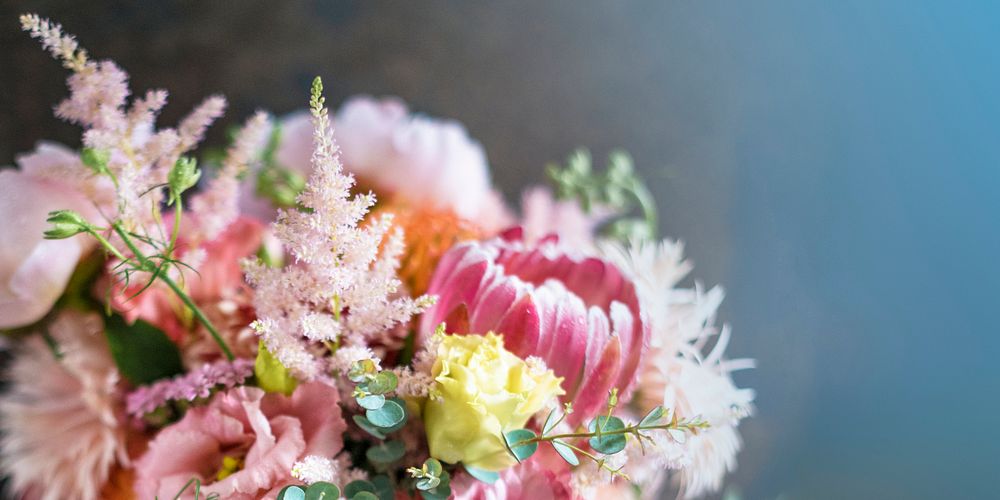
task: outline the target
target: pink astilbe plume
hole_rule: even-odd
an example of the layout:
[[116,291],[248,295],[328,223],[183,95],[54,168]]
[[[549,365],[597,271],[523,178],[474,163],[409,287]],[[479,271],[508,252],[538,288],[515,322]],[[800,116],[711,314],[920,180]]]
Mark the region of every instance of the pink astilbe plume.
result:
[[209,397],[214,389],[234,387],[253,375],[253,359],[238,359],[232,362],[224,360],[205,364],[185,374],[169,379],[159,381],[151,385],[137,388],[126,396],[126,411],[130,416],[138,418],[171,401],[192,401],[196,399]]
[[194,196],[191,202],[191,211],[198,216],[200,224],[199,228],[204,238],[213,239],[239,216],[239,176],[248,170],[250,164],[259,157],[267,142],[272,127],[268,115],[263,112],[258,112],[249,119],[238,133],[223,162],[221,171],[210,183],[206,189]]
[[[155,118],[166,103],[167,93],[162,90],[151,90],[129,104],[128,74],[111,61],[92,61],[72,36],[63,33],[61,26],[33,14],[20,17],[22,28],[35,38],[72,73],[66,81],[71,94],[56,107],[56,115],[66,121],[80,125],[83,129],[84,146],[107,154],[107,172],[99,174],[87,171],[86,176],[90,184],[104,184],[110,178],[114,180],[114,202],[110,204],[94,199],[108,217],[122,219],[131,227],[142,227],[155,222],[155,213],[163,199],[161,187],[165,184],[167,173],[181,155],[195,147],[203,137],[206,128],[223,113],[227,102],[220,95],[208,98],[175,128],[155,129]],[[81,187],[84,192],[95,190]]]
[[367,340],[393,326],[407,321],[431,303],[427,298],[393,297],[401,284],[395,274],[403,240],[399,234],[392,235],[380,253],[380,246],[389,228],[390,220],[387,216],[362,226],[362,221],[375,200],[372,193],[351,197],[352,177],[344,173],[331,132],[327,112],[320,94],[322,87],[317,78],[313,89],[312,110],[315,126],[312,176],[298,201],[305,210],[285,210],[280,212],[274,227],[275,233],[295,259],[295,263],[281,268],[269,268],[261,261],[247,263],[247,277],[256,290],[254,303],[259,319],[254,325],[269,351],[299,378],[312,380],[328,369],[328,362],[313,354],[322,348],[322,342],[343,339],[343,345],[365,345]]

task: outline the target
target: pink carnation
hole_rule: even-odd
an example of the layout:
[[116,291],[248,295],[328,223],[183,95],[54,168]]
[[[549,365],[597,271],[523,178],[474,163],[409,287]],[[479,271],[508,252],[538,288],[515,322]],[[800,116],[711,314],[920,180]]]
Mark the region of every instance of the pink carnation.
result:
[[[295,482],[290,472],[294,464],[310,455],[330,457],[341,451],[346,424],[341,416],[337,389],[314,381],[302,385],[289,397],[251,387],[242,387],[218,394],[208,406],[191,409],[180,422],[162,430],[150,444],[148,450],[136,463],[136,492],[139,498],[174,498],[191,478],[199,478],[204,495],[216,493],[222,498],[239,500],[266,497],[273,498],[283,486]],[[219,481],[224,457],[242,461],[242,467]],[[188,498],[193,497],[193,488],[186,492]]]
[[427,293],[439,296],[438,302],[423,316],[420,328],[422,336],[429,336],[441,322],[446,322],[448,332],[481,334],[491,331],[503,334],[507,348],[521,357],[538,356],[558,375],[563,377],[564,400],[573,402],[576,412],[569,417],[572,422],[579,422],[602,408],[611,387],[627,393],[633,386],[639,364],[648,343],[649,329],[641,315],[634,285],[610,262],[595,257],[577,258],[566,255],[553,237],[530,249],[520,240],[520,232],[516,230],[486,243],[470,242],[457,245],[442,258]]

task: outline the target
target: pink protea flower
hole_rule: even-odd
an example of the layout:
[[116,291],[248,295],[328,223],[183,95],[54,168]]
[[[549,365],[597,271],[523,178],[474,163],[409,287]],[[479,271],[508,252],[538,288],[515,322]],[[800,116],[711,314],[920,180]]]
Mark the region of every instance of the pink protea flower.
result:
[[437,304],[423,316],[419,331],[424,336],[429,336],[440,323],[446,322],[448,332],[484,334],[491,331],[503,334],[507,349],[522,357],[539,356],[558,375],[564,378],[565,401],[572,401],[576,411],[569,417],[572,422],[581,422],[603,407],[610,389],[616,388],[626,395],[633,385],[638,367],[648,342],[649,330],[642,317],[633,284],[610,262],[595,257],[575,257],[566,254],[553,237],[532,248],[521,243],[519,230],[512,230],[503,237],[485,243],[470,242],[457,245],[441,259],[427,293],[439,296]]
[[[246,327],[254,318],[250,300],[251,291],[244,281],[240,261],[255,254],[264,239],[264,225],[248,217],[239,217],[214,239],[193,248],[183,237],[179,239],[177,251],[183,261],[197,269],[197,273],[186,270],[181,280],[192,299],[210,315],[213,322],[224,333],[239,334],[228,330],[246,329],[246,339],[256,339]],[[195,324],[186,314],[185,306],[172,291],[158,283],[133,297],[146,283],[136,278],[126,290],[117,282],[111,296],[112,306],[130,322],[141,319],[161,328],[173,341],[184,344]],[[198,220],[193,215],[183,218],[181,235],[197,230]],[[252,357],[256,351],[244,349],[236,354]],[[255,346],[255,342],[249,342],[249,346]]]
[[[295,482],[291,474],[292,466],[309,455],[331,457],[340,451],[343,445],[342,436],[346,429],[338,404],[338,389],[319,382],[303,384],[289,397],[276,393],[265,394],[263,390],[245,386],[218,394],[208,406],[191,409],[181,421],[162,430],[150,444],[148,450],[136,463],[136,492],[139,498],[174,498],[191,478],[200,478],[203,494],[217,493],[223,499],[247,500],[276,495],[282,486]],[[227,462],[242,464],[237,467],[226,468],[223,461]],[[192,488],[185,498],[194,497]]]

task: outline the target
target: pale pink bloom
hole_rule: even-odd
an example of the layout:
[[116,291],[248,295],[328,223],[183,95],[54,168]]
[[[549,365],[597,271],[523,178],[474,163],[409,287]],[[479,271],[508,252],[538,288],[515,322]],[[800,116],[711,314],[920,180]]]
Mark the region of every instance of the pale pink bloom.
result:
[[595,248],[595,233],[599,225],[605,221],[612,214],[607,210],[596,207],[592,213],[586,213],[576,200],[557,200],[549,189],[542,187],[533,187],[522,193],[522,218],[520,224],[523,229],[525,241],[532,245],[553,234],[557,234],[564,247],[592,253]]
[[[265,394],[261,389],[246,386],[217,394],[209,405],[190,409],[181,421],[162,430],[150,444],[148,450],[135,464],[136,476],[135,486],[138,498],[173,498],[191,478],[197,478],[203,483],[202,494],[218,493],[222,499],[247,500],[276,495],[282,486],[296,482],[290,473],[295,463],[311,455],[331,457],[341,451],[346,424],[341,416],[337,389],[315,381],[300,385],[290,398],[278,393]],[[217,479],[224,457],[243,461],[243,467],[222,479]],[[193,489],[189,489],[185,498],[193,498]]]
[[[346,101],[333,119],[334,136],[340,146],[345,168],[380,192],[415,203],[450,209],[463,218],[473,220],[491,232],[510,224],[511,218],[501,196],[491,188],[488,163],[481,145],[470,137],[463,126],[455,121],[411,114],[404,102],[393,97],[378,99],[368,96],[355,96]],[[274,156],[279,164],[306,174],[311,170],[309,164],[311,145],[308,139],[312,132],[307,113],[290,115],[282,124],[282,140]]]
[[571,488],[569,471],[564,467],[554,470],[545,467],[540,460],[533,458],[500,472],[500,478],[491,485],[477,480],[466,474],[459,475],[451,485],[455,500],[520,500],[529,498],[535,500],[561,500],[579,498]]
[[486,243],[470,242],[457,245],[442,258],[429,287],[429,293],[440,296],[438,303],[421,318],[420,334],[428,337],[441,322],[446,322],[448,332],[481,334],[491,331],[502,334],[507,348],[523,358],[538,356],[558,375],[563,377],[564,401],[572,401],[576,411],[568,418],[575,422],[582,421],[604,407],[610,388],[618,388],[627,399],[648,343],[649,329],[641,316],[634,286],[612,263],[598,258],[569,256],[552,237],[535,247],[525,246],[514,231]]
[[55,181],[36,178],[26,172],[9,169],[0,171],[0,231],[4,241],[0,248],[0,328],[12,328],[27,325],[40,319],[47,313],[64,290],[79,260],[93,248],[93,241],[86,235],[78,235],[68,239],[56,240],[43,240],[43,233],[51,227],[46,221],[49,212],[62,209],[73,209],[94,223],[101,223],[94,209],[80,193],[66,185]]
[[37,334],[23,342],[8,370],[9,389],[0,397],[0,428],[3,438],[0,448],[0,470],[11,479],[10,485],[16,493],[27,493],[26,497],[50,500],[73,498],[84,500],[96,499],[113,466],[129,464],[125,446],[125,425],[118,417],[121,404],[119,377],[103,334],[103,323],[99,315],[65,310],[49,327],[48,332],[58,344],[62,357],[60,361]]
[[[250,304],[252,291],[244,282],[240,260],[255,254],[262,242],[264,227],[254,219],[240,216],[213,240],[202,242],[195,248],[202,254],[201,262],[191,259],[190,242],[185,238],[189,233],[196,234],[200,219],[190,214],[182,218],[182,229],[177,248],[184,261],[195,268],[197,273],[186,269],[179,281],[197,305],[213,315],[213,322],[224,334],[235,327],[234,336],[254,318]],[[173,340],[183,345],[197,326],[186,313],[185,307],[175,293],[158,281],[138,295],[133,297],[147,282],[136,277],[129,287],[122,289],[122,282],[116,282],[111,295],[112,306],[130,322],[141,319],[160,328]],[[255,351],[243,349],[237,354],[253,356]],[[169,231],[172,220],[167,218],[164,231]]]
[[246,263],[247,278],[255,290],[254,305],[259,319],[253,325],[271,353],[299,379],[312,380],[329,371],[330,358],[323,358],[324,342],[341,340],[342,345],[364,347],[373,339],[425,309],[432,302],[426,297],[415,299],[399,294],[400,282],[396,274],[403,242],[400,234],[388,235],[392,218],[383,217],[366,224],[361,223],[376,200],[372,194],[352,196],[353,177],[343,172],[338,150],[331,134],[327,109],[314,109],[314,144],[311,162],[313,169],[305,190],[297,201],[310,210],[281,210],[273,229],[295,262],[280,268],[270,267],[258,261]]

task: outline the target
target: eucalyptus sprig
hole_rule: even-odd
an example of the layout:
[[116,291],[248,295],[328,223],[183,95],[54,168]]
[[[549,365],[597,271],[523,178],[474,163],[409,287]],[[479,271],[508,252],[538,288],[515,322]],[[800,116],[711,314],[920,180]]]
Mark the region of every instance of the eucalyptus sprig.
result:
[[371,359],[363,359],[353,363],[347,375],[348,379],[356,384],[353,394],[356,401],[365,411],[365,415],[354,415],[353,419],[356,424],[371,435],[379,439],[386,439],[386,434],[397,431],[404,426],[407,420],[407,414],[405,402],[398,398],[388,398],[387,394],[392,393],[398,385],[398,379],[394,372],[380,370]]
[[[541,434],[529,429],[517,429],[503,433],[502,437],[509,453],[520,463],[536,453],[539,443],[549,443],[566,462],[573,466],[580,465],[578,454],[595,462],[598,466],[614,475],[627,478],[621,467],[615,468],[609,465],[606,456],[621,452],[627,447],[627,436],[632,436],[644,447],[644,440],[653,443],[650,431],[678,431],[695,434],[709,427],[708,423],[698,418],[680,420],[674,412],[669,419],[670,412],[661,406],[655,407],[636,423],[627,423],[613,414],[618,402],[618,389],[611,389],[608,400],[608,412],[591,420],[585,431],[553,434],[554,429],[572,412],[572,403],[566,403],[564,412],[551,411],[542,425]],[[580,441],[585,439],[590,450],[584,449]]]
[[[547,173],[555,187],[557,196],[562,199],[575,199],[588,214],[599,208],[609,210],[615,218],[603,227],[607,236],[625,241],[636,239],[655,239],[657,235],[657,210],[653,196],[636,172],[631,156],[621,149],[610,152],[607,169],[602,174],[593,170],[590,152],[581,148],[568,155],[565,168],[554,163],[547,166]],[[639,216],[630,215],[637,207],[639,211]]]

